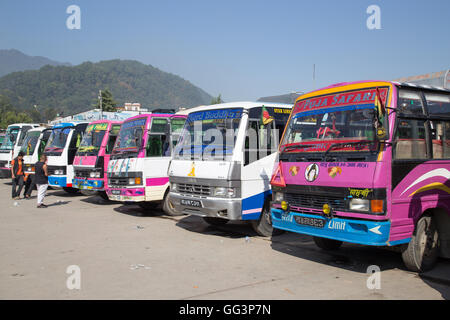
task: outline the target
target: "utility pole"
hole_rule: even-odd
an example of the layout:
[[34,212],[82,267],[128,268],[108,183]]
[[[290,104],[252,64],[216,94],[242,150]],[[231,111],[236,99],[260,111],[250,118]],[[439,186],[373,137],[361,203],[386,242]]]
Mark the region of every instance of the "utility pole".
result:
[[101,121],[103,118],[103,114],[102,99],[102,92],[103,91],[99,90],[99,97],[98,95],[100,109],[101,111]]

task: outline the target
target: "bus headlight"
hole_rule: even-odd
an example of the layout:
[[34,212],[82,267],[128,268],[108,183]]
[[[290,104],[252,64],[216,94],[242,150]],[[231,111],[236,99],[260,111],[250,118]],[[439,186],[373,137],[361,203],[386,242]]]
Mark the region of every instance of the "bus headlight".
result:
[[214,196],[221,197],[234,197],[235,195],[235,188],[221,187],[215,187],[214,190]]
[[63,175],[64,173],[64,171],[62,170],[58,170],[60,169],[54,171],[55,176],[56,175]]
[[171,191],[176,191],[176,187],[177,187],[176,183],[172,183],[171,186]]
[[90,173],[90,177],[93,178],[99,178],[100,176],[100,172],[93,171],[91,172]]
[[141,183],[141,179],[140,177],[136,177],[134,178],[129,178],[129,183],[127,184],[132,185],[140,185]]
[[275,192],[274,195],[273,200],[277,202],[280,202],[284,200],[284,193],[280,192]]
[[361,199],[356,198],[352,199],[351,199],[349,203],[349,209],[351,210],[364,211],[368,212],[370,209],[370,204],[369,200],[365,199]]

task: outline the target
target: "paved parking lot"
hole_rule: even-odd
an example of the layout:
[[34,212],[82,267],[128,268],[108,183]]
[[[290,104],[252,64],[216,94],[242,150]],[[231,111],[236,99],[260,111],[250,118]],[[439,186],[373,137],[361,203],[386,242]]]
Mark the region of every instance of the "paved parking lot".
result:
[[[138,206],[107,202],[96,196],[70,195],[58,190],[51,190],[45,202],[51,205],[46,209],[36,209],[35,191],[32,200],[10,200],[10,184],[4,178],[0,183],[0,299],[450,299],[450,261],[442,259],[433,271],[420,275],[406,271],[398,253],[382,249],[346,244],[338,251],[330,253],[317,248],[310,237],[289,233],[269,239],[258,237],[246,223],[233,223],[220,227],[210,227],[199,218],[191,216],[167,217],[159,211],[145,213]],[[66,272],[69,265],[79,266],[81,273],[81,289],[69,290],[65,284],[69,276]],[[381,289],[367,289],[367,267],[371,265],[378,265],[381,270]]]

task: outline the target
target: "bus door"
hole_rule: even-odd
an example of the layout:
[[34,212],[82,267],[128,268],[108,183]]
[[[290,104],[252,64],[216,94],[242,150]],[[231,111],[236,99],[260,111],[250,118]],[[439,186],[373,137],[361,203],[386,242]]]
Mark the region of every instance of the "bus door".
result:
[[[244,148],[243,163],[241,172],[242,208],[242,220],[253,220],[258,219],[264,205],[265,201],[271,193],[270,182],[279,142],[279,134],[277,134],[277,123],[274,119],[273,111],[274,107],[258,107],[250,110],[249,114]],[[268,114],[269,116],[263,117]]]

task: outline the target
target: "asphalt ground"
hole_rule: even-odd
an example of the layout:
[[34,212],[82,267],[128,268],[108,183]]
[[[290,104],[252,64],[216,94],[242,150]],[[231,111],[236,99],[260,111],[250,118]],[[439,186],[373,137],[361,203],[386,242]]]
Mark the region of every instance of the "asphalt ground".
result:
[[[61,190],[50,190],[45,201],[50,207],[43,209],[36,208],[36,191],[30,200],[11,200],[9,179],[1,179],[0,185],[0,299],[256,299],[450,299],[450,260],[440,259],[435,269],[424,274],[417,274],[406,270],[399,253],[381,248],[344,244],[340,250],[332,252],[324,251],[316,247],[311,237],[288,232],[270,239],[257,236],[246,222],[234,222],[218,227],[207,225],[201,218],[193,216],[167,217],[159,210],[146,212],[138,206],[106,201],[95,195],[70,195]],[[380,268],[379,288],[373,288],[373,278],[369,281],[368,267],[374,265]],[[75,266],[76,272],[72,274],[69,266]]]

